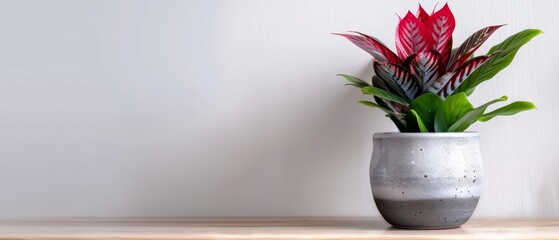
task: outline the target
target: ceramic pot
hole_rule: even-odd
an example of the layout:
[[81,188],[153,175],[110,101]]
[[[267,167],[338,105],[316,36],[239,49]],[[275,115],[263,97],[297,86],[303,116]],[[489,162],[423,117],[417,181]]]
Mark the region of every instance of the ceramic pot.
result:
[[385,220],[396,227],[414,229],[441,229],[458,227],[469,219],[473,213],[480,197],[483,168],[479,146],[479,134],[474,132],[462,132],[458,133],[377,133],[373,135],[373,151],[370,168],[370,181],[374,200],[378,209]]

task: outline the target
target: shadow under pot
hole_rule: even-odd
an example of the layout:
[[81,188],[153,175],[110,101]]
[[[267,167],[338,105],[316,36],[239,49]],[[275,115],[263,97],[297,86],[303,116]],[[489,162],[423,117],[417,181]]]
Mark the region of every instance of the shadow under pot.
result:
[[373,197],[377,207],[384,219],[392,225],[399,228],[414,229],[438,229],[455,228],[465,223],[472,216],[480,197],[483,168],[479,145],[479,134],[475,132],[461,132],[459,133],[377,133],[373,135],[373,151],[370,168],[370,180]]

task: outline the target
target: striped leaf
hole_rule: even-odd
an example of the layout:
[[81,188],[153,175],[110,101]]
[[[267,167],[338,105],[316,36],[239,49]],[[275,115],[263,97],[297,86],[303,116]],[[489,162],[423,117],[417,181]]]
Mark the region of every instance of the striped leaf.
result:
[[427,87],[431,85],[438,78],[439,74],[439,67],[441,63],[441,58],[439,53],[433,50],[417,54],[414,58],[410,60],[409,65],[410,72],[413,74],[416,79],[418,79],[422,86],[422,91],[425,91]]
[[396,64],[402,64],[402,59],[399,58],[397,54],[396,54],[385,45],[377,39],[375,38],[360,32],[354,31],[354,33],[356,33],[362,36],[363,37],[379,50],[379,51],[385,58],[388,62]]
[[[401,104],[383,99],[376,96],[374,96],[374,98],[377,104],[386,108],[392,109],[395,113],[404,113],[409,111],[409,107],[406,105]],[[384,90],[391,91],[383,80],[376,76],[372,77],[373,86]]]
[[453,42],[453,38],[451,37],[446,46],[440,54],[441,56],[441,65],[439,68],[441,72],[441,74],[445,72],[446,72],[446,70],[445,66],[448,62],[450,58],[453,51],[452,46]]
[[454,74],[454,72],[448,72],[443,75],[439,77],[430,85],[425,87],[427,90],[429,92],[437,94],[440,90],[449,80]]
[[412,13],[408,11],[406,15],[399,23],[396,30],[396,46],[398,54],[402,60],[415,53],[420,53],[431,49],[433,45],[433,41],[429,29],[421,22]]
[[387,87],[391,89],[394,92],[405,98],[409,100],[413,100],[421,88],[419,83],[417,79],[410,74],[406,69],[398,65],[393,64],[384,62],[375,61],[373,65],[376,75],[386,83]]
[[[373,78],[373,86],[377,87],[381,87],[380,88],[396,94],[403,97],[407,95],[406,94],[398,84],[391,80],[388,81],[384,79],[386,78],[380,78],[377,73]],[[373,65],[373,70],[375,67],[373,63]]]
[[[417,57],[418,54],[416,53],[411,55],[406,58],[401,66],[407,68],[405,69],[410,70],[410,68],[409,68],[412,61],[413,60]],[[411,71],[410,72],[411,74]]]
[[453,15],[450,9],[446,3],[440,10],[432,14],[427,21],[425,25],[431,31],[432,37],[431,37],[433,44],[431,49],[435,50],[441,53],[444,51],[447,46],[448,41],[450,41],[453,32],[455,27],[455,20]]
[[386,84],[383,80],[374,75],[373,74],[372,81],[372,85],[375,87],[380,88],[384,90],[390,91],[390,90]]
[[380,78],[378,75],[373,77],[373,85],[374,87],[378,87],[384,90],[386,90],[400,96],[406,96],[405,92],[400,88],[398,84],[397,84],[392,81],[387,81],[383,78]]
[[496,75],[499,72],[508,66],[512,61],[520,48],[536,36],[544,32],[540,30],[536,29],[527,29],[511,36],[499,44],[492,47],[489,51],[490,54],[496,54],[488,62],[479,68],[466,79],[456,92],[465,92],[481,83],[490,79]]
[[455,71],[461,64],[468,60],[468,59],[487,39],[499,28],[504,25],[497,25],[495,26],[490,26],[482,29],[476,32],[466,39],[458,49],[453,53],[448,62],[447,68],[451,71]]
[[334,33],[336,35],[342,36],[344,37],[360,48],[372,55],[376,60],[381,61],[387,61],[398,64],[401,64],[402,60],[393,52],[382,43],[378,40],[374,38],[361,33],[357,33],[361,35],[342,34]]
[[446,81],[437,94],[443,98],[450,96],[462,83],[467,77],[479,67],[490,59],[493,55],[486,55],[482,56],[476,57],[469,60],[459,67],[453,75]]

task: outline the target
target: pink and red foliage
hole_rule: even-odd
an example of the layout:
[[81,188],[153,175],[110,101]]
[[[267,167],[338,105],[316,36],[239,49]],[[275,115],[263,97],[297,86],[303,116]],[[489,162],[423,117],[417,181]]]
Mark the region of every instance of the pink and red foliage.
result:
[[[455,18],[447,3],[442,8],[429,15],[420,4],[416,15],[409,12],[399,21],[395,34],[396,54],[375,38],[359,32],[353,32],[358,35],[348,34],[336,34],[344,37],[373,56],[375,61],[383,64],[376,64],[375,71],[378,77],[386,83],[405,83],[407,85],[397,90],[403,97],[411,99],[426,92],[433,92],[444,98],[450,95],[470,73],[490,59],[491,55],[482,56],[469,60],[474,52],[496,30],[503,25],[490,26],[480,30],[472,35],[456,50],[452,52],[452,35],[455,28]],[[392,88],[387,90],[396,90]]]

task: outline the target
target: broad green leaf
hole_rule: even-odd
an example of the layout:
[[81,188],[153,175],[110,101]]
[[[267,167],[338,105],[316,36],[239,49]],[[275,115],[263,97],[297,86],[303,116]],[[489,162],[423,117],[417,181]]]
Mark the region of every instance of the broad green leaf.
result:
[[536,109],[536,107],[533,103],[524,101],[517,101],[500,108],[497,109],[491,112],[484,114],[480,117],[479,121],[484,122],[488,121],[493,118],[497,116],[506,116],[513,115],[520,112],[529,110],[534,109]]
[[410,104],[410,109],[413,109],[414,111],[419,117],[422,121],[424,125],[430,133],[435,131],[434,125],[435,117],[437,111],[440,107],[443,101],[439,96],[433,93],[425,93],[412,101]]
[[420,131],[423,132],[429,132],[429,131],[423,122],[421,118],[415,110],[412,109],[410,110],[411,116],[412,114],[416,121]]
[[396,113],[389,109],[381,106],[378,104],[368,101],[358,101],[358,103],[360,103],[366,106],[372,107],[374,108],[378,108],[382,110],[388,114],[392,114],[397,115]]
[[450,126],[451,126],[468,112],[474,109],[470,102],[469,102],[465,93],[458,93],[460,94],[453,95],[444,100],[436,114],[434,123],[436,132],[447,132]]
[[477,69],[469,76],[464,81],[454,93],[464,92],[475,87],[481,83],[492,78],[499,72],[505,68],[511,63],[519,49],[533,38],[543,32],[537,29],[527,29],[511,36],[501,43],[496,45],[489,50],[488,54],[492,54],[498,51],[503,51],[498,53],[497,53],[492,58]]
[[361,89],[362,88],[368,86],[370,86],[370,84],[360,79],[359,78],[344,74],[340,74],[336,75],[339,76],[344,77],[347,81],[351,82],[345,85],[349,85],[354,86]]
[[448,128],[448,127],[444,119],[443,112],[441,109],[438,110],[435,116],[434,126],[435,132],[446,132]]
[[383,90],[382,89],[370,86],[366,87],[361,88],[361,89],[364,94],[372,95],[388,100],[399,103],[404,105],[408,105],[408,104],[407,100],[390,92]]
[[448,132],[462,132],[466,130],[469,126],[478,121],[485,111],[487,107],[497,102],[504,101],[508,100],[507,96],[503,96],[503,97],[496,99],[485,104],[479,107],[469,111],[449,127]]

